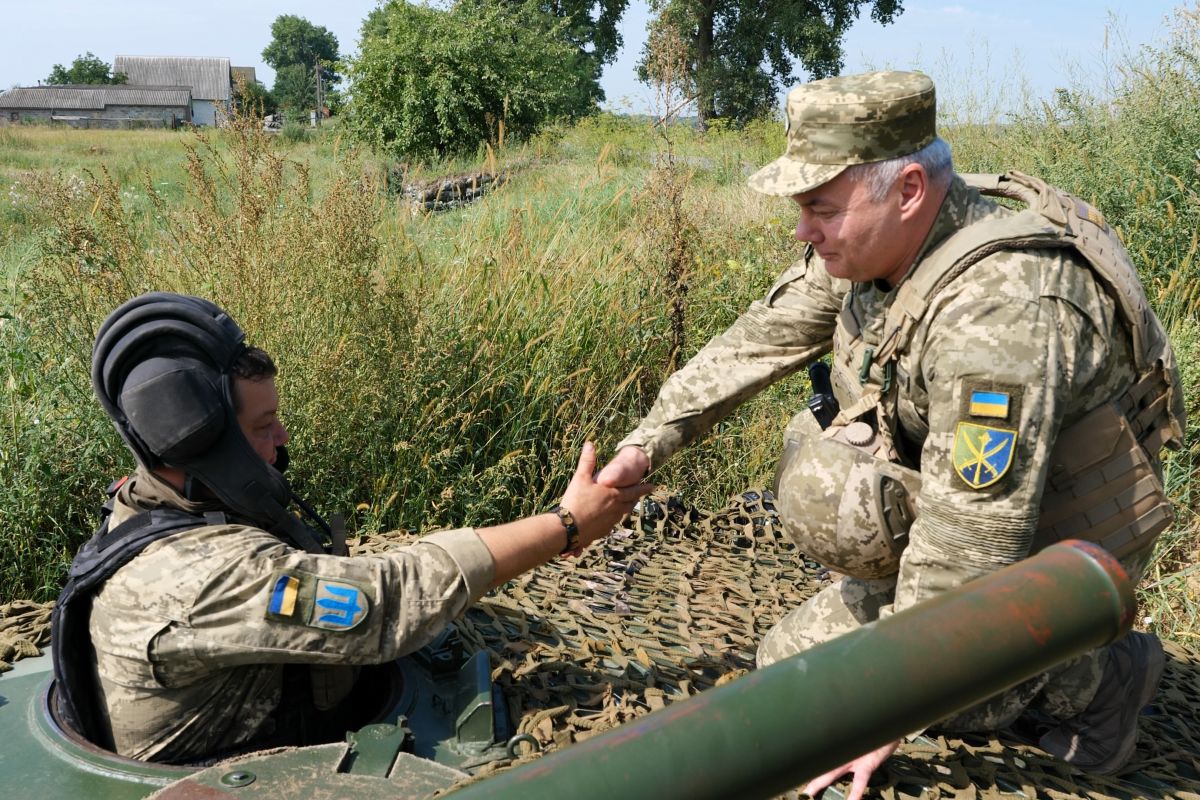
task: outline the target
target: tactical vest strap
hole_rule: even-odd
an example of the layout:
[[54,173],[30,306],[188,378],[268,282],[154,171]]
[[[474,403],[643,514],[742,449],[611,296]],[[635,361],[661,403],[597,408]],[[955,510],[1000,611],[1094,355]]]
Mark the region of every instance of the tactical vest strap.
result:
[[[898,289],[896,298],[886,314],[881,341],[871,360],[881,374],[906,351],[933,298],[974,264],[997,252],[1032,249],[1073,249],[1086,260],[1101,284],[1115,301],[1119,314],[1131,337],[1140,393],[1126,409],[1137,439],[1153,457],[1162,446],[1181,447],[1184,435],[1184,408],[1174,358],[1165,331],[1151,310],[1135,269],[1118,237],[1094,206],[1034,178],[1015,171],[1001,175],[961,175],[967,185],[985,195],[1004,197],[1025,202],[1030,208],[961,229],[931,250]],[[894,425],[895,388],[881,386],[872,378],[863,393],[874,394],[888,419],[881,421],[881,430]]]
[[926,255],[918,266],[900,285],[896,298],[887,311],[881,343],[875,355],[875,363],[882,365],[907,351],[913,334],[925,315],[933,298],[974,264],[995,253],[1015,249],[1050,249],[1071,247],[1070,242],[1066,241],[1040,216],[1030,211],[999,219],[979,231],[970,227],[950,236]]
[[1134,270],[1120,268],[1128,263],[1123,245],[1097,209],[1082,200],[1030,176],[1017,172],[991,176],[965,175],[963,179],[986,195],[1007,197],[1025,202],[1034,211],[1061,227],[1063,235],[1071,239],[1070,244],[1085,257],[1116,301],[1134,341],[1134,354],[1139,375],[1153,368],[1153,352],[1158,346],[1156,332],[1150,323],[1153,315]]
[[1120,411],[1129,421],[1134,436],[1149,454],[1155,454],[1164,446],[1170,446],[1173,433],[1170,423],[1172,388],[1162,365],[1143,376],[1115,401]]
[[95,591],[111,576],[152,543],[181,531],[210,524],[206,518],[173,509],[157,509],[140,513],[110,531],[109,526],[112,498],[103,509],[101,525],[93,536],[80,550],[73,561],[64,587],[52,613],[52,656],[59,716],[67,724],[91,742],[111,748],[112,744],[100,721],[103,717],[99,710],[100,694],[94,666],[95,659],[89,631],[91,608]]

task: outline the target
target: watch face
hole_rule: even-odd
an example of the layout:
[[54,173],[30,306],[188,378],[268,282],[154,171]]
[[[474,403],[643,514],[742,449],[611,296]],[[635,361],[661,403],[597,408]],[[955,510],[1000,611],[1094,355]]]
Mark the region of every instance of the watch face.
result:
[[578,527],[573,515],[570,511],[559,506],[555,512],[564,528],[566,533],[566,544],[561,552],[566,553],[578,549],[579,545],[579,532]]

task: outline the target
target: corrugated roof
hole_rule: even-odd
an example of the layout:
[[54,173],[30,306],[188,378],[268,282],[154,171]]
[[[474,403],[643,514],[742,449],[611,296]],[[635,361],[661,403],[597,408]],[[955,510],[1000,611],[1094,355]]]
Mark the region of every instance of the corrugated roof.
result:
[[252,84],[256,82],[256,67],[249,67],[231,66],[231,81],[236,85],[239,76],[248,84]]
[[0,94],[0,108],[15,109],[76,110],[99,110],[111,105],[188,107],[191,101],[190,88],[185,86],[75,85],[54,85],[34,87],[18,87]]
[[117,55],[114,60],[112,71],[124,73],[130,85],[165,85],[190,86],[193,98],[203,100],[230,100],[231,93],[230,59],[222,57],[129,56]]

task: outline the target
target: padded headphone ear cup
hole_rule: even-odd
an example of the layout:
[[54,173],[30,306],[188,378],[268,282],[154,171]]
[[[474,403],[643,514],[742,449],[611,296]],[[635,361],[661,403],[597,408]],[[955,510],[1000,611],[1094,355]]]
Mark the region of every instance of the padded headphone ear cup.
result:
[[[209,423],[202,422],[192,433],[194,439],[157,435],[155,404],[136,389],[139,382],[129,382],[129,373],[144,359],[155,357],[178,359],[212,368],[212,375],[227,372],[245,347],[243,330],[219,306],[205,299],[163,292],[151,292],[131,299],[112,312],[100,327],[93,349],[92,384],[98,400],[141,465],[151,468],[160,467],[166,457],[139,434],[141,430],[161,443],[174,441],[180,452],[193,451],[200,447]],[[225,400],[225,408],[219,412],[221,424],[227,427],[233,406],[227,385],[216,397]],[[124,410],[126,403],[139,408],[139,420],[135,423]]]
[[135,434],[166,464],[175,464],[198,456],[211,449],[224,433],[227,423],[226,414],[215,372],[195,362],[169,358],[151,358],[136,366],[129,374],[120,393],[120,404]]

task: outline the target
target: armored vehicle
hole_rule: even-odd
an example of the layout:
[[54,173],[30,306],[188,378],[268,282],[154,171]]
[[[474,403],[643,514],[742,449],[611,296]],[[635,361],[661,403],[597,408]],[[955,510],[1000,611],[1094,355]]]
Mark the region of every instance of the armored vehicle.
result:
[[[749,602],[759,580],[791,580],[791,591],[831,579],[776,536],[768,497],[756,494],[712,516],[665,498],[652,501],[593,558],[547,566],[489,598],[432,647],[372,675],[376,705],[365,724],[333,744],[242,754],[215,764],[172,766],[131,761],[96,747],[64,727],[54,715],[48,658],[25,659],[0,679],[0,772],[7,798],[164,798],[168,800],[279,797],[343,798],[508,797],[637,798],[774,797],[859,753],[918,729],[1127,631],[1135,615],[1132,588],[1118,564],[1099,548],[1083,544],[1057,545],[1024,562],[766,669],[748,669],[758,630],[778,617]],[[1194,759],[1186,747],[1140,759],[1136,772],[1095,783],[1020,742],[919,737],[906,743],[876,792],[893,797],[1116,797],[1192,797]],[[1166,715],[1184,738],[1199,730],[1192,693]],[[359,539],[354,546],[366,551],[382,544],[382,539]]]

